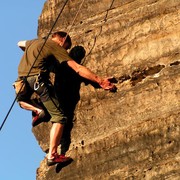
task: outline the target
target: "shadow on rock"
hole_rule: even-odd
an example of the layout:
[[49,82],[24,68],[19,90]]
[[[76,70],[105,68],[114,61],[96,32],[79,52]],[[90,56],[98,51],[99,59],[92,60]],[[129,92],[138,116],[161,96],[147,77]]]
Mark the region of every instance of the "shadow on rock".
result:
[[73,162],[73,161],[72,157],[69,161],[63,162],[56,165],[56,173],[59,173],[63,168],[67,166]]

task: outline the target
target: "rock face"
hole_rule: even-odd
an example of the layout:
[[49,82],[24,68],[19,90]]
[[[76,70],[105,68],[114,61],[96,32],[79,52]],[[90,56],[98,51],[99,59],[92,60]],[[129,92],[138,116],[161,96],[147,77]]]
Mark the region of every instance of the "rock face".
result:
[[[68,31],[73,41],[73,45],[82,45],[86,51],[86,55],[83,64],[94,72],[102,76],[114,76],[116,85],[118,89],[115,93],[103,90],[90,83],[85,82],[79,83],[79,89],[70,81],[72,84],[71,88],[67,87],[65,96],[68,100],[66,106],[70,108],[69,114],[73,127],[70,133],[70,145],[67,155],[69,155],[75,160],[68,165],[47,167],[44,159],[37,171],[37,180],[82,179],[87,180],[92,179],[96,180],[101,179],[180,179],[180,108],[180,0],[89,0],[84,2],[73,24],[73,20],[80,6],[81,1],[70,0],[67,4],[55,26],[53,31],[63,30]],[[38,36],[47,36],[53,24],[65,1],[55,0],[49,0],[45,3],[39,21]],[[50,123],[42,123],[33,128],[33,132],[43,151],[47,152],[48,148]]]

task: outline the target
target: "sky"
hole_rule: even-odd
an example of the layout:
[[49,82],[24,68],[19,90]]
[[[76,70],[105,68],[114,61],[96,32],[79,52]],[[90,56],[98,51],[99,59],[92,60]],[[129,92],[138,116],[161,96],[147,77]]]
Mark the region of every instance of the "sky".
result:
[[[12,84],[16,80],[17,76],[17,70],[19,62],[23,53],[17,46],[17,42],[21,40],[25,40],[32,39],[37,37],[38,19],[44,6],[45,0],[35,0],[31,1],[21,0],[14,0],[8,1],[4,0],[1,1],[0,20],[1,27],[0,30],[1,39],[0,46],[0,62],[1,66],[0,71],[0,125],[1,125],[11,106],[15,98],[15,93]],[[44,159],[45,153],[41,149],[38,144],[32,132],[31,117],[31,112],[21,109],[16,101],[3,127],[0,132],[0,180],[36,180],[36,170],[39,166],[42,159]]]

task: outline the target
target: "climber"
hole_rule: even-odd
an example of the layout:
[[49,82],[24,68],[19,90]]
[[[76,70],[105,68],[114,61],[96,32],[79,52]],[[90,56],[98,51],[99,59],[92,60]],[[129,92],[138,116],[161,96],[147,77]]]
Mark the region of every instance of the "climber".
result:
[[[18,78],[13,84],[15,90],[17,95],[17,102],[18,102],[20,107],[27,110],[32,111],[32,126],[38,125],[36,124],[40,122],[37,121],[40,120],[45,117],[45,114],[43,106],[41,102],[39,104],[39,100],[36,93],[33,94],[33,96],[36,96],[32,101],[32,98],[31,100],[32,92],[27,91],[27,85],[25,81],[21,78],[21,79]],[[19,40],[18,45],[23,51],[25,51],[25,45],[26,41],[20,41]],[[22,89],[20,93],[19,90],[21,89],[22,83],[23,83],[25,88]],[[36,98],[38,101],[33,100]]]
[[[17,100],[21,108],[31,111],[32,111],[32,125],[33,127],[37,125],[43,121],[44,119],[50,117],[47,115],[49,115],[47,111],[45,111],[45,109],[42,103],[39,98],[39,96],[35,93],[34,93],[32,98],[28,99],[29,97],[28,92],[27,92],[24,94],[22,93],[18,95]],[[80,64],[82,59],[84,58],[85,54],[86,53],[84,48],[81,46],[76,46],[72,48],[69,53],[69,56],[79,64]],[[52,73],[52,76],[50,76],[50,81],[53,83],[55,83],[55,77],[54,72],[57,71],[56,75],[58,75],[59,68],[58,68],[57,64],[55,65],[51,65],[49,68],[49,72]],[[18,45],[24,52],[25,48],[22,44],[22,42],[19,42]],[[58,96],[58,91],[57,94]]]
[[[51,116],[52,128],[51,126],[50,136],[49,151],[47,155],[47,165],[49,166],[53,165],[57,163],[69,161],[71,157],[62,156],[57,153],[57,149],[62,135],[63,129],[67,119],[62,109],[58,100],[55,95],[54,90],[52,83],[50,83],[49,78],[48,66],[52,61],[60,63],[66,61],[68,66],[74,70],[78,74],[82,77],[99,84],[103,89],[108,90],[112,90],[117,87],[110,82],[109,78],[102,78],[95,74],[85,67],[77,63],[71,58],[69,56],[66,49],[70,49],[71,45],[71,37],[66,33],[61,31],[59,32],[53,33],[51,38],[47,40],[41,52],[39,52],[45,40],[43,39],[37,39],[25,41],[19,43],[21,47],[25,47],[24,55],[22,57],[20,63],[18,67],[18,79],[23,80],[25,79],[26,86],[29,96],[35,91],[40,97],[41,101]],[[35,60],[36,61],[32,67],[32,65]],[[36,59],[37,55],[39,57]]]

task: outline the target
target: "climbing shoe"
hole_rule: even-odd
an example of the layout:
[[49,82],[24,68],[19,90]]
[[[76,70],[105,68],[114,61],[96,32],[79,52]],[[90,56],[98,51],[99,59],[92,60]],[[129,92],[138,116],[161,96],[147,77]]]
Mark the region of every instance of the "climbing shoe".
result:
[[54,165],[58,163],[61,163],[66,162],[71,160],[71,158],[69,157],[64,156],[66,155],[58,155],[57,153],[55,154],[53,159],[48,159],[47,157],[47,165],[50,166]]
[[39,113],[37,112],[33,112],[32,125],[33,127],[37,125],[42,121],[39,120],[43,120],[41,119],[45,116],[45,112],[43,110]]

